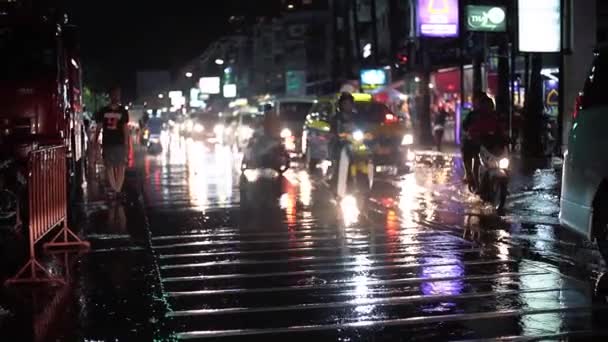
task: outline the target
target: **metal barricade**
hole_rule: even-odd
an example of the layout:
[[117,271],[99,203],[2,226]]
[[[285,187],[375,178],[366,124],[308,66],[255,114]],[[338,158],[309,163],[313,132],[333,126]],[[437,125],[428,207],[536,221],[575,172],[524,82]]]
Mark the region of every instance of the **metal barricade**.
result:
[[61,227],[60,231],[48,242],[44,244],[44,250],[55,247],[64,248],[89,248],[91,244],[82,240],[70,230],[67,220],[67,213],[69,201],[68,196],[66,148],[62,146],[55,146],[38,149],[29,153],[27,185],[28,189],[28,210],[29,260],[14,277],[7,280],[7,284],[20,283],[64,282],[63,278],[54,276],[41,265],[36,258],[35,245],[55,228]]

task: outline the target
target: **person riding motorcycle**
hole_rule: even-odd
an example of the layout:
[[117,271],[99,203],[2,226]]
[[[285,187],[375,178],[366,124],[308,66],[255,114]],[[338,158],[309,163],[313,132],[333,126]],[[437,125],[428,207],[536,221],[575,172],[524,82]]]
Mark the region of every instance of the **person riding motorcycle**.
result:
[[463,122],[463,129],[465,133],[465,137],[463,144],[462,152],[465,171],[466,182],[470,184],[474,181],[474,177],[478,172],[479,161],[478,159],[481,145],[501,143],[505,137],[504,128],[496,111],[494,103],[490,97],[485,93],[481,93],[476,96],[473,110]]
[[336,112],[330,122],[330,128],[331,138],[330,149],[333,173],[331,178],[333,187],[337,186],[337,178],[335,174],[338,167],[340,157],[340,153],[344,145],[344,141],[340,138],[340,134],[351,130],[356,116],[355,103],[354,97],[350,93],[344,92],[340,96],[337,105]]
[[267,104],[264,108],[264,119],[260,126],[256,127],[248,146],[245,150],[244,160],[257,160],[259,163],[262,159],[271,158],[274,148],[281,146],[280,129],[279,120],[272,110],[272,106]]

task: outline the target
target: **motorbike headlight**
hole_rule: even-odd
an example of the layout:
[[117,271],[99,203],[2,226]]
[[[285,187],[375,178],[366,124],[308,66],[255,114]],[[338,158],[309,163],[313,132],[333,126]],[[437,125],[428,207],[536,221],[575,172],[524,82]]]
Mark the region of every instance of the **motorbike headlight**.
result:
[[219,136],[220,135],[222,135],[224,130],[224,126],[220,124],[219,124],[214,127],[214,133]]
[[287,138],[292,136],[292,134],[291,130],[290,130],[286,128],[282,130],[280,134],[281,138]]
[[247,126],[245,126],[240,129],[240,134],[242,138],[246,139],[250,139],[253,135],[253,129]]
[[509,167],[510,162],[508,158],[503,158],[499,160],[499,168],[502,169],[508,169]]
[[257,170],[251,169],[247,169],[243,171],[243,173],[248,182],[253,182],[257,181],[260,176],[260,172]]
[[353,139],[356,141],[360,142],[364,140],[364,133],[362,131],[358,130],[353,133]]
[[402,141],[402,145],[412,145],[414,143],[414,139],[412,134],[405,134]]
[[204,131],[204,126],[200,124],[195,124],[194,127],[194,131],[198,133],[200,133]]

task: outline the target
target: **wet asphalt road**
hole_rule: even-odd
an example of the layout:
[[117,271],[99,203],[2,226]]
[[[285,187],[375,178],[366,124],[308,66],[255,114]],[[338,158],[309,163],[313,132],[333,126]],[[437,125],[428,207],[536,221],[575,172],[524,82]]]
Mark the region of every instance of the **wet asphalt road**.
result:
[[[77,259],[74,278],[53,326],[56,341],[161,341],[198,339],[276,341],[296,340],[343,341],[478,340],[524,337],[548,340],[606,339],[604,300],[593,295],[594,282],[603,266],[592,245],[563,230],[557,225],[559,176],[554,170],[529,167],[517,162],[506,212],[501,218],[468,192],[463,184],[459,157],[448,154],[419,153],[416,171],[402,178],[379,182],[370,199],[369,209],[360,212],[354,207],[336,205],[318,176],[311,175],[297,167],[286,173],[281,197],[274,197],[262,187],[252,203],[240,203],[238,184],[238,155],[226,148],[173,138],[159,157],[138,154],[127,185],[129,194],[127,204],[112,204],[102,199],[103,182],[91,179],[83,207],[83,233],[94,244],[91,252]],[[29,300],[3,300],[13,313],[0,327],[8,337],[18,338],[37,315]],[[28,293],[20,298],[30,298],[35,295]]]

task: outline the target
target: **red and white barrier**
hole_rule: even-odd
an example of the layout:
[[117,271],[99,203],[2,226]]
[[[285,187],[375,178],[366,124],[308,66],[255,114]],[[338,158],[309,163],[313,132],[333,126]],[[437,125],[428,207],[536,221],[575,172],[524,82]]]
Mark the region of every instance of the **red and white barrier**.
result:
[[44,244],[44,249],[53,248],[89,248],[91,244],[82,240],[68,228],[67,215],[69,201],[68,196],[66,148],[62,146],[52,146],[33,151],[29,154],[27,187],[28,187],[28,227],[30,259],[13,278],[7,279],[7,284],[21,283],[64,282],[63,278],[50,274],[36,259],[35,247],[37,243],[53,230],[60,227],[60,231],[48,242]]

